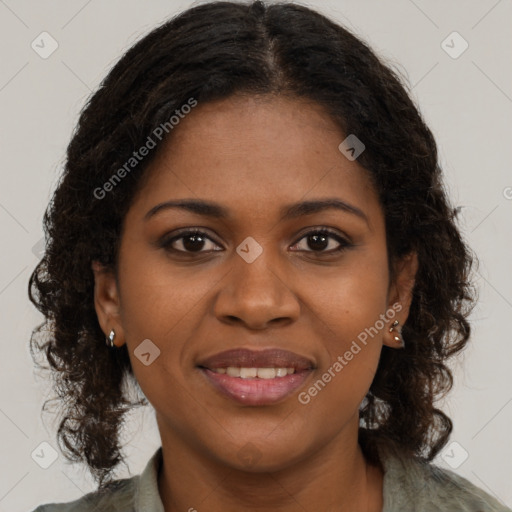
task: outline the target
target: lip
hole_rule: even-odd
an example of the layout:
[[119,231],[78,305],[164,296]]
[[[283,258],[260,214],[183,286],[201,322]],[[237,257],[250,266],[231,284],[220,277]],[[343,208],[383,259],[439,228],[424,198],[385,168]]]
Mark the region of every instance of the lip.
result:
[[226,374],[221,374],[206,368],[201,368],[201,371],[214,388],[224,395],[243,405],[257,406],[274,404],[282,401],[297,389],[302,386],[314,369],[305,370],[282,377],[277,377],[273,379],[250,378],[244,379],[237,377],[231,377]]
[[305,370],[313,369],[315,365],[313,361],[307,358],[290,351],[274,348],[255,351],[248,349],[239,348],[225,351],[218,353],[199,362],[198,366],[212,370],[215,368],[226,368],[230,366],[251,368],[255,367],[260,368],[276,368],[280,367],[293,368],[298,372]]
[[[280,349],[268,349],[257,351],[246,349],[234,349],[216,354],[202,361],[197,365],[210,384],[223,395],[241,404],[254,406],[275,404],[282,401],[300,387],[313,372],[315,365],[311,360],[292,352]],[[272,379],[252,378],[243,379],[215,372],[213,368],[226,368],[231,366],[250,368],[294,368],[295,372],[282,377],[277,377]]]

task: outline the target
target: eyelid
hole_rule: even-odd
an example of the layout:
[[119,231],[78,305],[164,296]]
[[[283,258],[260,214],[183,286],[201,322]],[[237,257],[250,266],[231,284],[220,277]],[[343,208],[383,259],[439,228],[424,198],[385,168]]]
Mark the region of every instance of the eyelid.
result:
[[315,233],[322,232],[334,238],[340,238],[344,243],[351,244],[351,240],[349,236],[342,231],[338,229],[320,225],[321,226],[315,226],[306,228],[297,235],[296,243],[307,235],[311,233]]

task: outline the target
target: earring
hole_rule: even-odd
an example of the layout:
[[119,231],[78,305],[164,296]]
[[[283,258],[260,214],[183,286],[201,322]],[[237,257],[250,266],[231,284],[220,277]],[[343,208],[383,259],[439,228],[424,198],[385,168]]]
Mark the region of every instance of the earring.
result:
[[114,343],[115,335],[115,331],[112,329],[110,332],[108,337],[106,337],[106,343],[110,348],[114,348],[115,347]]
[[391,326],[389,330],[389,332],[394,332],[394,341],[398,344],[399,348],[403,348],[405,347],[405,343],[402,336],[401,332],[401,328],[395,331],[395,328],[397,328],[399,324],[399,320],[395,320]]

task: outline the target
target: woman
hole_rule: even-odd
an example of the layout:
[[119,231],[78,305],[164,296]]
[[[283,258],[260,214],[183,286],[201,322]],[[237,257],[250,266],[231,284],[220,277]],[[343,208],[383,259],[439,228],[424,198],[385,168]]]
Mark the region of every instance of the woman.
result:
[[[213,2],[191,8],[150,33],[123,56],[84,109],[68,150],[66,168],[46,215],[47,252],[31,277],[31,299],[47,318],[50,340],[35,330],[31,349],[44,353],[56,377],[56,389],[64,407],[58,438],[69,460],[85,462],[99,484],[98,490],[71,503],[41,505],[36,511],[116,510],[153,512],[240,510],[382,512],[446,510],[510,511],[472,483],[430,463],[448,441],[453,422],[434,404],[451,387],[452,376],[445,362],[465,347],[471,331],[467,319],[475,298],[469,278],[472,258],[455,224],[455,213],[444,192],[434,138],[395,74],[363,43],[338,25],[308,8],[290,3],[266,5],[259,1],[248,4]],[[153,405],[162,442],[140,476],[114,481],[112,473],[123,459],[118,435],[124,416],[134,405]],[[146,398],[135,402],[129,399],[128,385],[134,382]]]

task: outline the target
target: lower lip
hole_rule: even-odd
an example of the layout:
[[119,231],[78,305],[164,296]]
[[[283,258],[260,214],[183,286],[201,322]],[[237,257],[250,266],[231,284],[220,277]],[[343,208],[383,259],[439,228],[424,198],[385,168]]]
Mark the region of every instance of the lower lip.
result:
[[272,379],[251,378],[245,379],[230,376],[218,373],[206,368],[200,368],[203,373],[216,389],[226,396],[242,404],[249,405],[266,405],[276,403],[282,400],[302,385],[313,370],[307,370],[285,376]]

